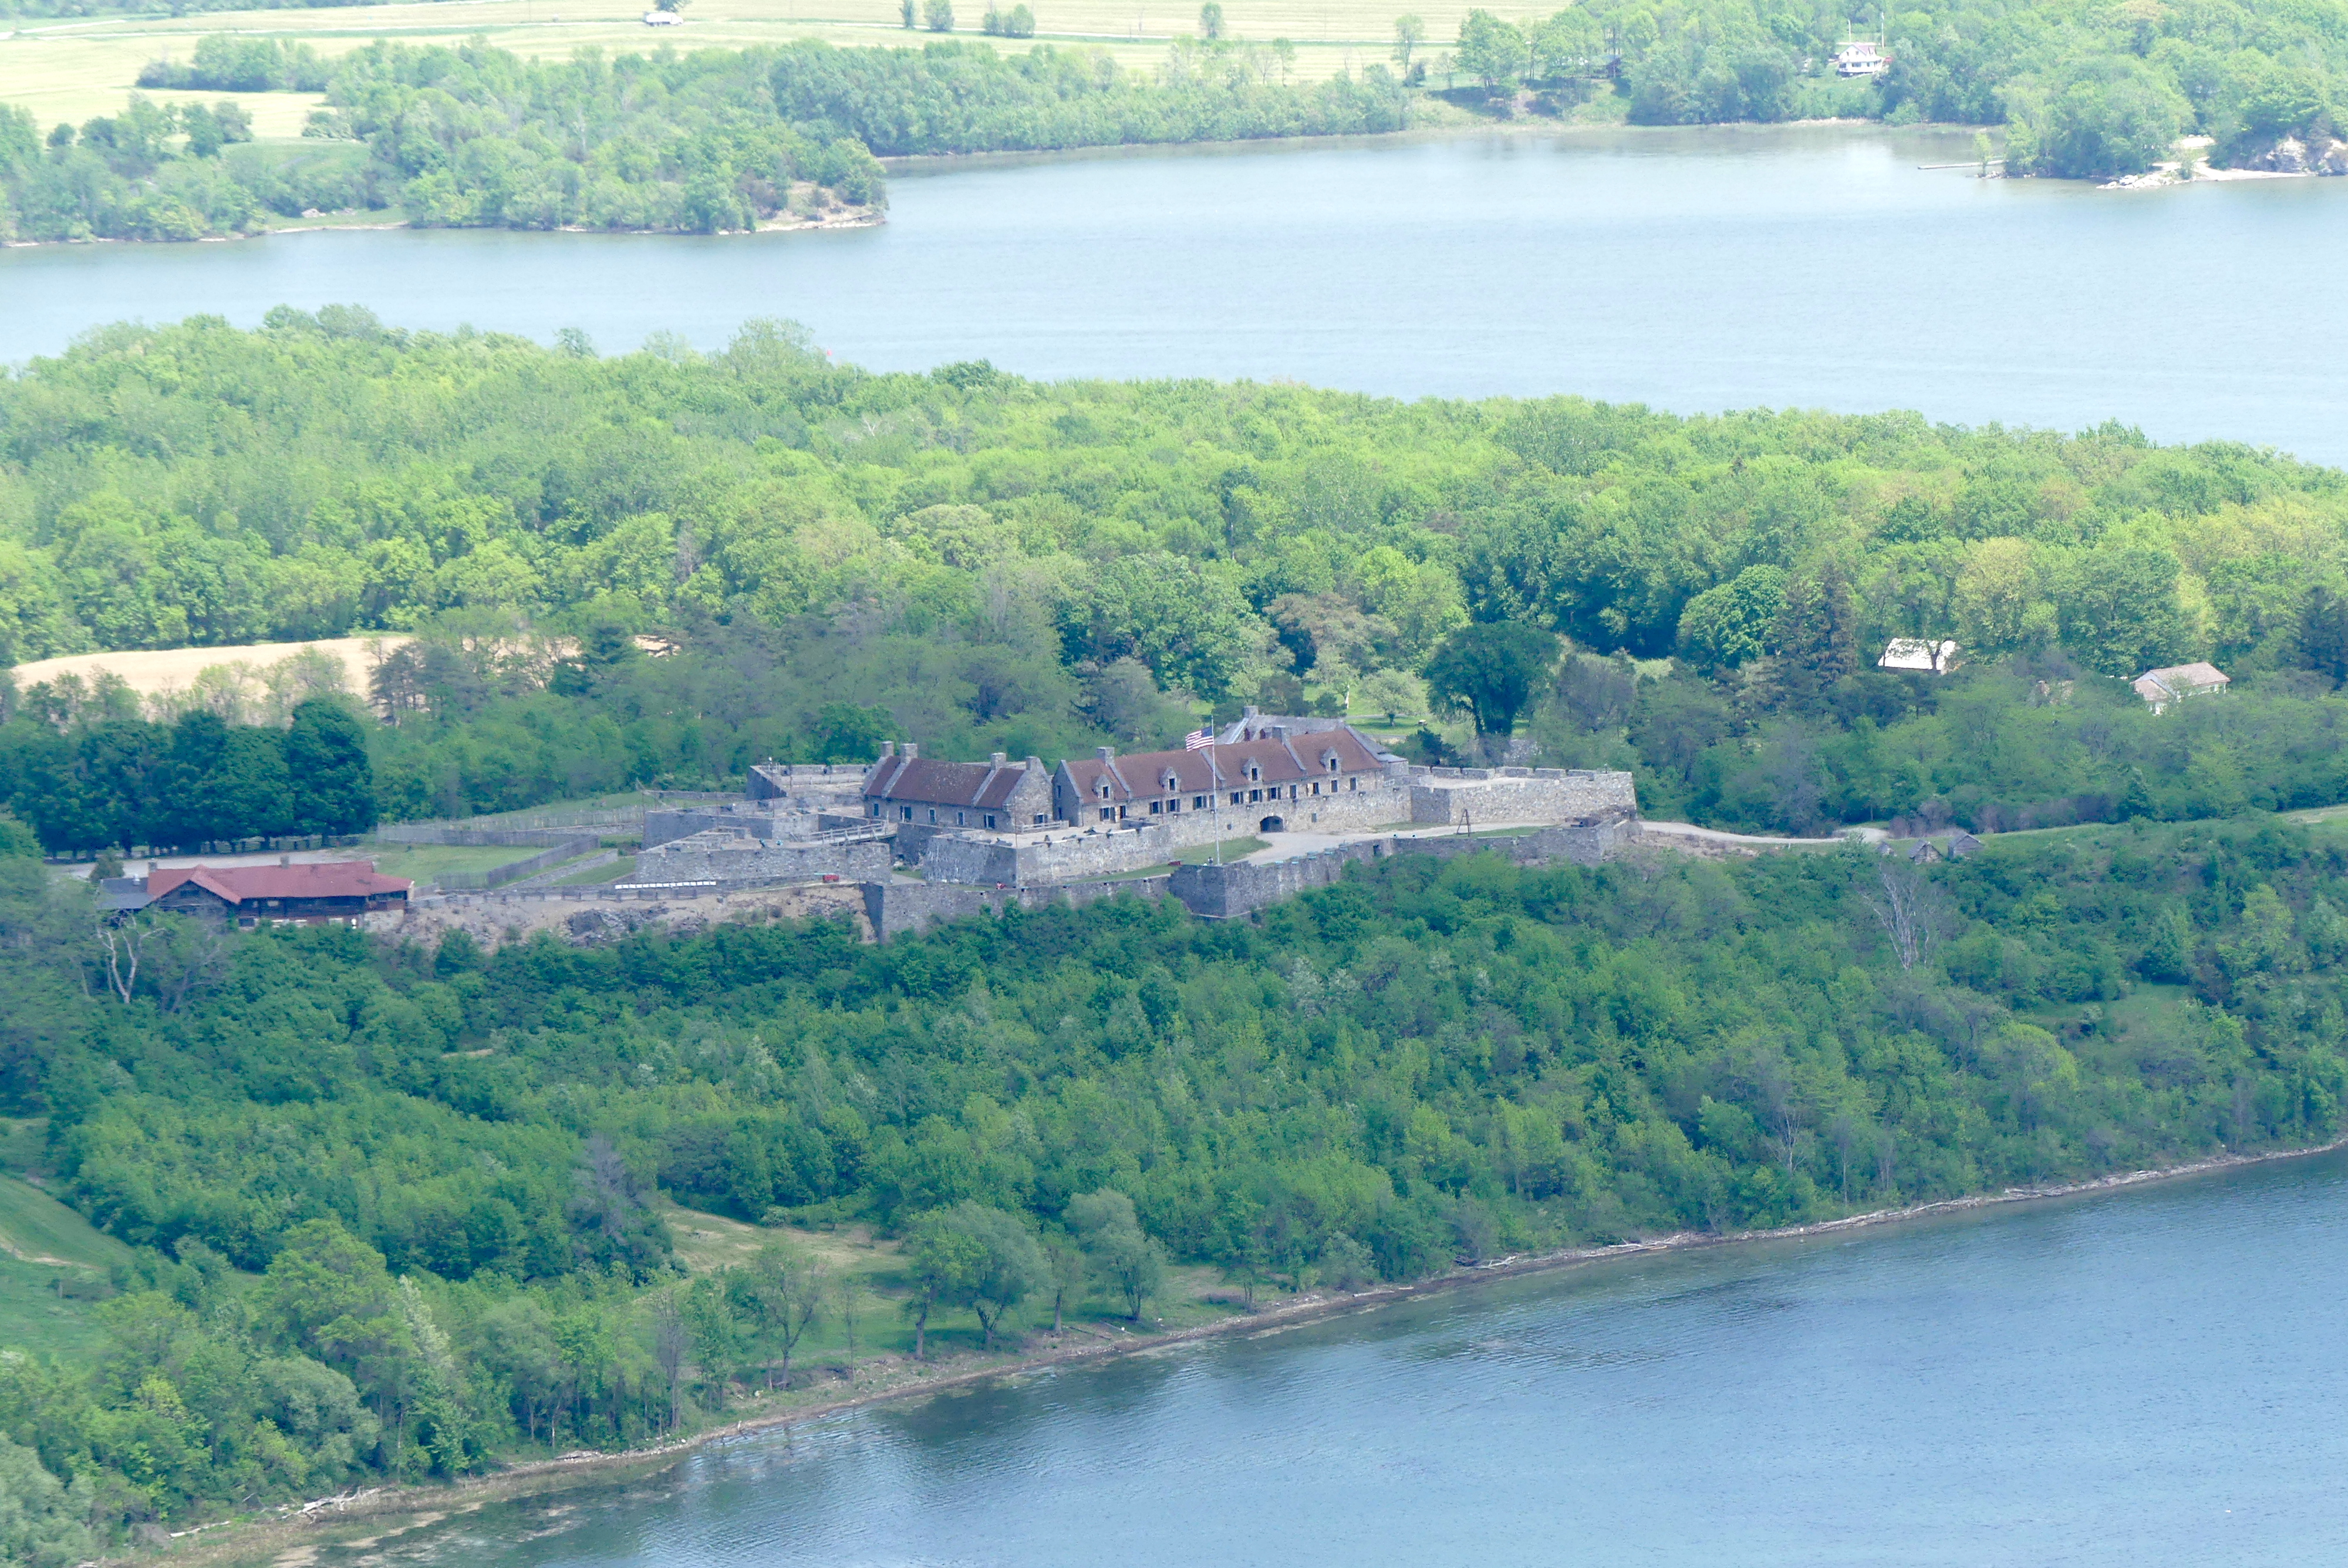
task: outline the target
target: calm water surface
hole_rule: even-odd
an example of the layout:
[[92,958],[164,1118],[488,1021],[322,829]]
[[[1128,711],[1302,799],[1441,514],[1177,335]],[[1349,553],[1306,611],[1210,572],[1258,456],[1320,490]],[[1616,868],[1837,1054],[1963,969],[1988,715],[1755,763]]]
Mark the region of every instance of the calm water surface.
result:
[[1497,1286],[1290,1331],[845,1417],[798,1433],[748,1439],[695,1459],[657,1481],[489,1510],[394,1548],[390,1560],[497,1568],[788,1564],[1189,1568],[1200,1564],[2267,1564],[2336,1563],[2348,1556],[2348,1377],[2338,1352],[2348,1296],[2348,1163],[2331,1158],[1815,1242],[1672,1255]]
[[0,362],[55,352],[95,323],[211,312],[250,324],[273,304],[359,301],[396,324],[448,329],[466,323],[545,338],[576,326],[610,351],[661,330],[714,347],[753,315],[794,317],[844,360],[903,370],[978,356],[1032,375],[1272,377],[1400,395],[1580,393],[1692,412],[1755,405],[1921,409],[1938,419],[2080,427],[2116,416],[2167,440],[2227,436],[2348,463],[2348,297],[2329,282],[2348,243],[2348,180],[2283,180],[2125,194],[2044,181],[1990,182],[1915,166],[1968,156],[1964,136],[1783,127],[1272,147],[988,164],[897,179],[891,222],[878,231],[723,239],[403,232],[318,233],[221,245],[0,251]]

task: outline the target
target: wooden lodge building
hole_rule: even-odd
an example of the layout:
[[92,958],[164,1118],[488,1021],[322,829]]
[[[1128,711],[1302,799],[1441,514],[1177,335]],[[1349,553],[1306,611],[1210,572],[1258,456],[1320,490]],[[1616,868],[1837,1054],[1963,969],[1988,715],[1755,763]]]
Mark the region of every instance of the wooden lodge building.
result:
[[365,914],[404,909],[413,886],[410,880],[380,875],[370,861],[296,864],[283,861],[275,866],[191,866],[151,871],[145,881],[145,908],[232,918],[241,926],[252,927],[263,921],[314,923],[353,920]]

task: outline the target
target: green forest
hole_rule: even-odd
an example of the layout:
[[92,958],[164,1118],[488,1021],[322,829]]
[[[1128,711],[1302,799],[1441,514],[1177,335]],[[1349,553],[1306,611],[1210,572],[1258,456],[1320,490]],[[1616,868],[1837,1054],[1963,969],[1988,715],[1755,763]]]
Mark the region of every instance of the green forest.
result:
[[733,1269],[687,1269],[656,1197],[769,1225],[871,1225],[902,1246],[867,1315],[868,1341],[940,1350],[1014,1345],[1067,1310],[1140,1317],[1175,1264],[1210,1266],[1246,1294],[1397,1280],[1529,1248],[1686,1230],[1722,1231],[2331,1136],[2339,1129],[2348,866],[2333,839],[2270,821],[2006,838],[1945,867],[1851,850],[1727,865],[1678,859],[1527,871],[1490,856],[1390,859],[1248,922],[1200,923],[1167,899],[983,918],[876,948],[842,924],[749,924],[580,948],[545,937],[485,952],[459,935],[423,948],[330,927],[238,933],[168,920],[131,985],[110,984],[82,899],[25,855],[0,861],[0,1092],[14,1113],[44,1115],[51,1186],[139,1254],[115,1272],[92,1355],[0,1358],[0,1460],[24,1471],[25,1530],[54,1532],[60,1563],[100,1536],[386,1479],[462,1475],[514,1456],[640,1442],[706,1421],[789,1368],[808,1327],[843,1309],[806,1255],[773,1247]]
[[[2245,166],[2268,156],[2284,138],[2297,138],[2318,159],[2338,137],[2343,92],[2348,90],[2348,7],[2331,1],[2093,5],[2048,0],[2022,6],[1972,0],[1928,0],[1895,8],[1836,9],[1744,0],[1590,0],[1529,26],[1471,11],[1448,63],[1482,94],[1550,113],[1570,112],[1599,94],[1612,94],[1632,123],[1659,125],[1849,117],[2006,127],[2005,167],[2013,173],[2096,178],[2142,171],[2167,156],[2180,135],[2209,136],[2215,164]],[[1879,39],[1892,64],[1877,77],[1838,78],[1831,61],[1844,40]]]
[[183,240],[252,231],[306,212],[396,211],[412,225],[723,232],[886,203],[879,156],[1382,132],[1403,124],[1401,91],[1385,68],[1310,87],[1286,83],[1262,51],[1214,46],[1179,47],[1157,74],[1128,73],[1101,51],[1042,46],[1011,56],[982,45],[936,41],[917,49],[840,48],[807,41],[775,48],[606,56],[590,48],[565,61],[532,61],[476,42],[455,47],[376,43],[329,62],[304,44],[223,35],[201,40],[189,61],[157,60],[140,77],[142,87],[218,91],[319,90],[327,99],[299,142],[256,143],[232,100],[166,106],[135,94],[124,113],[43,130],[26,111],[0,105],[0,238]]
[[[1394,721],[1422,762],[1529,739],[1551,764],[1633,767],[1650,816],[1798,833],[1900,815],[1989,829],[2320,806],[2348,800],[2337,744],[2348,666],[2348,489],[2339,473],[2235,445],[2162,448],[2117,425],[2073,436],[1787,411],[1686,418],[1573,399],[1402,403],[1288,386],[1028,382],[973,363],[912,376],[836,366],[791,328],[756,325],[716,354],[668,343],[617,357],[486,334],[409,334],[336,307],[241,333],[216,322],[106,329],[0,384],[0,658],[407,630],[421,639],[348,696],[394,721],[366,727],[376,814],[387,820],[503,810],[639,785],[726,789],[764,757],[863,761],[882,739],[919,739],[937,755],[1076,755],[1094,743],[1160,743],[1244,702]],[[260,835],[153,827],[181,714],[146,711],[125,691],[0,684],[0,786],[53,848],[85,848],[95,820],[126,845]],[[2227,697],[2154,716],[2126,685],[2145,669],[2207,658],[2235,679]],[[1940,679],[1876,670],[1888,639],[1954,637],[1966,662]],[[1461,669],[1512,677],[1510,703],[1453,679]]]
[[[2217,164],[2336,171],[2348,12],[2337,0],[2107,5],[1930,0],[1885,17],[1745,0],[1595,0],[1524,26],[1471,10],[1447,53],[1433,54],[1415,17],[1397,22],[1396,77],[1380,63],[1313,86],[1292,85],[1278,51],[1229,37],[1178,40],[1155,73],[1128,72],[1098,50],[1042,45],[1014,55],[943,38],[915,47],[838,48],[821,44],[532,61],[489,46],[375,44],[332,61],[303,44],[232,34],[201,39],[189,61],[157,59],[140,77],[144,87],[325,94],[302,141],[258,144],[233,102],[164,104],[136,96],[123,113],[44,129],[22,110],[0,108],[0,238],[184,240],[246,231],[309,212],[397,211],[410,223],[723,232],[885,201],[879,156],[1387,132],[1409,123],[1409,91],[1440,69],[1461,104],[1656,125],[1850,118],[2004,127],[2009,173],[2099,178],[2147,170],[2187,134],[2210,138],[2207,158]],[[1892,64],[1878,77],[1838,77],[1832,58],[1844,39],[1879,35]]]

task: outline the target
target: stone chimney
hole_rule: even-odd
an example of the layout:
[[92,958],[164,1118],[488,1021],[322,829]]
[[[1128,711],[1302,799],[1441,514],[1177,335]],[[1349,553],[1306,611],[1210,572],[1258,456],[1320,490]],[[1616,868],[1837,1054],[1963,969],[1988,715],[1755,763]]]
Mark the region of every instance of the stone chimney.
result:
[[1096,755],[1097,760],[1103,763],[1107,763],[1111,761],[1114,755],[1113,748],[1107,746],[1100,746],[1096,748]]
[[880,743],[880,760],[885,761],[893,757],[895,753],[895,744],[891,742],[885,741]]
[[902,753],[905,759],[909,761],[918,759],[919,753],[918,744],[908,741],[902,744]]
[[996,769],[1002,769],[1007,765],[1007,753],[1000,751],[990,753],[990,767]]
[[279,863],[280,866],[290,866],[293,863],[291,854],[281,854]]
[[1045,771],[1045,765],[1039,757],[1032,754],[1025,759],[1024,766],[1029,773],[1040,773]]

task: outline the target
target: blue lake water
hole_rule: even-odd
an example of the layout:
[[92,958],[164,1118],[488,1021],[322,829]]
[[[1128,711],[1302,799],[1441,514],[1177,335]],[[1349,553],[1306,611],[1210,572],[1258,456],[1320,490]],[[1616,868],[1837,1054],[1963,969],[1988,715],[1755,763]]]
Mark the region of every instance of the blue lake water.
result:
[[632,348],[657,331],[713,347],[754,315],[801,320],[841,359],[903,370],[978,356],[1031,375],[1273,377],[1400,396],[1573,392],[1692,412],[1755,405],[1921,409],[1935,419],[2080,427],[2117,417],[2164,439],[2232,438],[2348,463],[2348,305],[2330,278],[2348,242],[2348,180],[2273,180],[2116,193],[2061,181],[1989,181],[1916,166],[1965,158],[1969,137],[1830,128],[1727,128],[1251,147],[972,164],[896,178],[891,222],[874,231],[713,239],[482,232],[324,232],[199,246],[0,251],[0,362],[55,352],[96,322],[214,313],[250,324],[273,303],[365,302],[395,324],[447,329],[465,323],[544,338],[576,326],[606,350]]
[[789,1564],[1160,1568],[1326,1563],[1470,1568],[1588,1563],[1751,1568],[1776,1564],[2089,1565],[2323,1563],[2348,1558],[2348,1372],[2337,1352],[2348,1296],[2348,1161],[2329,1157],[1817,1239],[1664,1255],[1474,1288],[1323,1323],[844,1416],[811,1428],[733,1441],[655,1479],[487,1509],[391,1544],[368,1560],[504,1568],[724,1568]]

